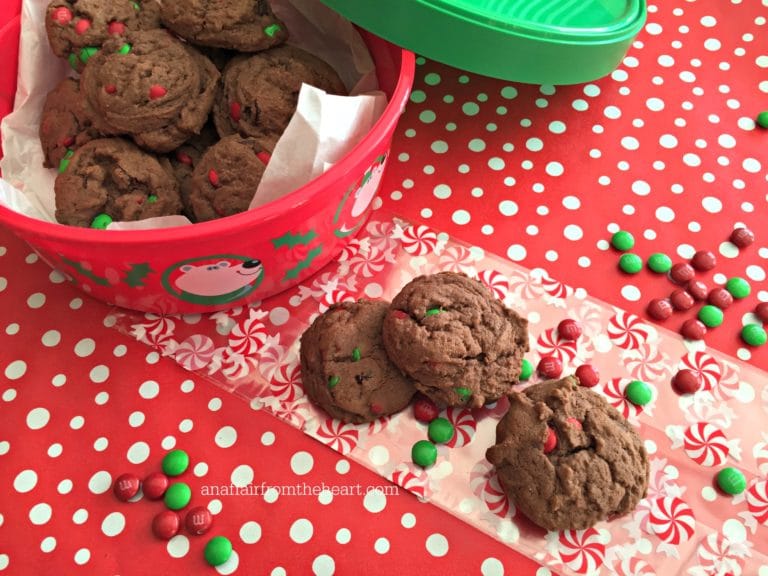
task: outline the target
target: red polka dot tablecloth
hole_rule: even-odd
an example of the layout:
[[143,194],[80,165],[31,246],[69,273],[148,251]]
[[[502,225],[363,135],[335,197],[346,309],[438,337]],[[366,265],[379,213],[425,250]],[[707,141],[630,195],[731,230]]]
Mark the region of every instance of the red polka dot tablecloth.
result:
[[[183,533],[167,543],[154,539],[149,525],[163,506],[156,502],[121,503],[111,495],[110,482],[126,471],[142,477],[157,470],[167,449],[185,448],[193,461],[182,479],[193,487],[193,505],[205,505],[215,515],[213,532],[231,538],[236,555],[220,572],[274,574],[428,573],[549,575],[551,571],[404,490],[387,494],[393,485],[371,472],[116,330],[116,318],[107,307],[77,292],[5,229],[0,234],[0,573],[120,574],[213,572],[201,558],[206,538]],[[547,274],[644,319],[647,300],[668,296],[677,286],[650,271],[627,277],[617,270],[618,253],[608,248],[609,235],[621,228],[634,234],[638,256],[663,252],[679,263],[698,250],[712,250],[719,260],[714,270],[696,275],[711,288],[737,275],[751,282],[751,295],[726,309],[724,324],[707,334],[707,345],[763,369],[768,368],[768,352],[743,345],[737,334],[757,303],[767,300],[768,233],[763,221],[768,212],[766,132],[755,127],[753,117],[768,106],[768,47],[764,40],[768,11],[764,1],[700,1],[651,4],[648,24],[617,71],[598,82],[571,87],[527,86],[483,78],[421,60],[416,84],[393,145],[393,157],[381,189],[382,207],[531,269],[545,269]],[[737,559],[768,552],[764,514],[728,526],[726,539],[715,540],[705,553],[713,573],[748,574]],[[305,484],[312,494],[290,497],[268,490],[248,496],[202,494],[204,486]],[[578,566],[593,567],[603,559],[594,540],[577,538],[566,549]],[[672,518],[670,530],[686,531],[686,512],[671,493],[658,513]],[[717,419],[695,431],[708,456],[722,446]],[[758,240],[741,251],[726,240],[737,225],[750,226]],[[654,574],[653,567],[636,561],[602,566],[605,573]],[[764,457],[758,445],[728,447],[732,458],[746,448],[755,462]],[[696,307],[662,323],[674,333]],[[708,513],[715,516],[733,503],[718,501]],[[765,482],[765,466],[754,480]],[[766,576],[768,565],[754,568]]]

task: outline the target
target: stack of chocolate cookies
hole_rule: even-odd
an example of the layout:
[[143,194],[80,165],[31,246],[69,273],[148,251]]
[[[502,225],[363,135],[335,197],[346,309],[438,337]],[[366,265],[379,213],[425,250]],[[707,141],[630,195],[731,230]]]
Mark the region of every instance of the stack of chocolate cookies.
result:
[[55,185],[57,221],[63,224],[103,228],[113,221],[130,221],[159,216],[183,214],[195,223],[247,211],[273,148],[293,115],[302,83],[307,83],[334,94],[345,94],[345,87],[334,68],[315,56],[285,42],[289,36],[284,24],[275,16],[267,0],[234,0],[224,3],[211,0],[181,0],[159,4],[153,0],[53,0],[46,10],[46,30],[53,53],[67,60],[80,78],[66,78],[48,95],[41,115],[40,136],[46,166],[59,169]]

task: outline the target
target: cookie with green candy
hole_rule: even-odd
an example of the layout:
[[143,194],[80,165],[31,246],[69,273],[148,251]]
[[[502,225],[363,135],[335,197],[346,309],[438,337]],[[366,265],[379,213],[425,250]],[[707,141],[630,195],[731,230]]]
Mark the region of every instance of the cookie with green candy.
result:
[[394,299],[383,325],[383,341],[388,355],[401,371],[413,379],[418,390],[440,405],[478,407],[507,395],[520,380],[524,355],[529,349],[527,321],[494,297],[484,284],[461,273],[443,272],[434,275],[417,277],[405,286]]
[[346,422],[360,423],[372,421],[384,416],[396,413],[408,406],[416,390],[412,382],[391,363],[384,350],[381,338],[382,323],[389,307],[389,302],[361,300],[356,302],[343,302],[332,305],[326,312],[317,318],[301,337],[300,354],[303,387],[309,399],[333,417]]

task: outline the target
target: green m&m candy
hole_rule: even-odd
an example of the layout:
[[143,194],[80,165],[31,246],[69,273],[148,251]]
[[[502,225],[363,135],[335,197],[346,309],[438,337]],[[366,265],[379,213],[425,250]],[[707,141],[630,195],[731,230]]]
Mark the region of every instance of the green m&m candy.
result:
[[468,400],[472,393],[472,392],[469,388],[463,387],[456,387],[455,389],[456,393],[460,396],[461,400],[464,401]]
[[206,545],[204,551],[204,558],[209,565],[214,567],[222,565],[231,557],[233,548],[230,540],[223,536],[214,536]]
[[98,47],[90,46],[86,46],[81,49],[79,53],[79,58],[83,63],[87,63],[88,60],[99,51]]
[[611,241],[611,245],[617,250],[624,252],[630,250],[634,247],[635,243],[634,238],[632,234],[626,231],[620,230],[613,234]]
[[182,482],[178,482],[170,485],[167,489],[164,498],[164,502],[167,508],[174,510],[180,510],[187,506],[191,499],[191,490],[188,484]]
[[706,327],[715,327],[720,326],[723,322],[723,313],[721,309],[715,306],[707,304],[707,305],[702,306],[698,313],[698,318]]
[[186,471],[189,465],[189,456],[184,450],[176,449],[167,453],[163,459],[161,466],[164,473],[168,476],[176,476],[180,475]]
[[664,274],[670,271],[672,264],[670,257],[662,253],[654,253],[648,258],[647,265],[650,270],[659,274]]
[[519,380],[523,381],[528,380],[532,376],[533,372],[533,366],[531,362],[526,359],[522,360],[521,372],[519,378]]
[[283,29],[277,24],[272,24],[264,28],[264,32],[270,37],[274,37],[277,33],[281,31]]
[[425,440],[420,440],[413,445],[411,452],[412,461],[419,466],[423,468],[427,468],[435,463],[437,456],[437,447],[432,442]]
[[756,120],[756,124],[762,128],[764,128],[768,129],[768,111],[762,111],[757,115]]
[[74,155],[74,150],[68,148],[58,167],[58,173],[64,173],[69,167],[71,160]]
[[755,347],[764,345],[768,340],[768,335],[762,325],[758,324],[747,324],[742,327],[741,336],[742,340],[749,345]]
[[450,421],[442,417],[438,417],[431,421],[428,426],[428,435],[431,441],[435,443],[445,443],[450,441],[453,437],[455,432],[454,427]]
[[91,224],[91,228],[95,229],[104,230],[114,221],[108,214],[103,213],[96,216],[93,220]]
[[628,274],[638,274],[642,269],[643,265],[643,261],[637,254],[627,253],[621,256],[619,260],[619,268],[624,272]]
[[624,392],[625,397],[632,403],[639,406],[643,406],[649,403],[652,399],[652,390],[648,384],[639,380],[634,380],[628,384]]
[[742,299],[748,297],[751,291],[749,283],[742,278],[734,277],[727,281],[725,286],[727,291],[736,299]]
[[726,467],[719,471],[716,477],[718,486],[726,493],[729,494],[734,495],[742,493],[746,488],[746,479],[743,473],[735,467]]

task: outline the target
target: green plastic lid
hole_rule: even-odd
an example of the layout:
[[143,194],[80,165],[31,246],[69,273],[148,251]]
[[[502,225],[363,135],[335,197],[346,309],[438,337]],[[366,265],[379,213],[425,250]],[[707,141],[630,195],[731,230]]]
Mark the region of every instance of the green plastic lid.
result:
[[646,21],[646,0],[389,0],[382,2],[371,0],[321,0],[327,5],[353,22],[391,42],[429,58],[467,71],[512,81],[556,85],[583,83],[602,77],[616,68]]

